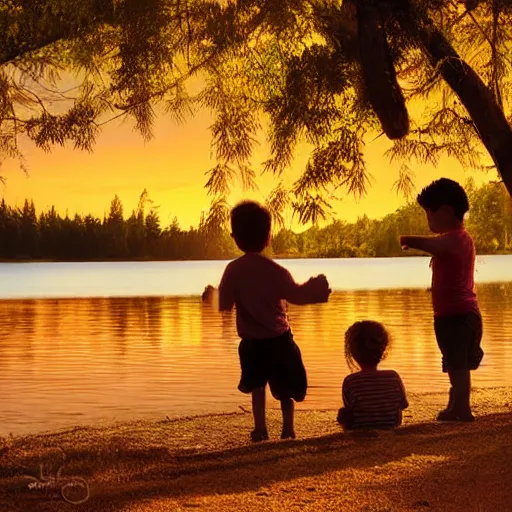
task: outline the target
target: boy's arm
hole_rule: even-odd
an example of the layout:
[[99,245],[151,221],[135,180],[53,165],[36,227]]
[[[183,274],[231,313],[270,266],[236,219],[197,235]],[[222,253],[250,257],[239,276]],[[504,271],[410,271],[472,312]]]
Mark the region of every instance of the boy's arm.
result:
[[351,402],[349,394],[349,388],[346,383],[346,379],[345,379],[342,386],[342,395],[343,407],[339,409],[337,417],[337,422],[345,427],[350,428],[353,422],[353,412],[351,406]]
[[397,376],[398,383],[401,396],[400,399],[400,407],[402,410],[408,408],[409,405],[404,385],[402,380],[398,374],[396,374]]
[[326,277],[322,275],[310,278],[307,282],[300,284],[296,283],[290,273],[285,269],[283,269],[283,279],[282,283],[283,289],[283,297],[289,302],[293,304],[300,305],[327,302],[329,295],[331,292]]
[[225,270],[218,288],[219,296],[219,311],[231,311],[235,303],[235,297],[234,290],[232,282],[231,274],[229,264]]
[[353,413],[352,409],[351,409],[343,407],[338,410],[337,418],[337,422],[341,425],[346,428],[351,428],[353,423]]
[[351,408],[352,404],[352,401],[350,397],[350,388],[347,382],[347,381],[346,377],[343,382],[342,389],[342,398],[343,404],[345,408]]
[[434,256],[440,256],[448,254],[452,251],[452,245],[449,237],[442,235],[436,236],[400,236],[400,244],[404,250],[411,248],[426,252],[431,254]]

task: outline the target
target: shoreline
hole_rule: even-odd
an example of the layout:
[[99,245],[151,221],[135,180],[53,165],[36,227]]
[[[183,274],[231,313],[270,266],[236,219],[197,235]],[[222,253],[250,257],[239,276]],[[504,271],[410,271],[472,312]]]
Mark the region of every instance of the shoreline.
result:
[[[233,417],[246,417],[251,420],[251,407],[249,403],[243,405],[234,406],[228,410],[216,412],[181,414],[174,415],[163,411],[161,415],[153,413],[146,417],[130,420],[104,417],[94,422],[85,422],[45,428],[36,431],[14,434],[11,430],[7,433],[0,433],[0,447],[4,444],[6,439],[19,440],[24,440],[65,435],[80,430],[95,431],[110,430],[118,428],[123,429],[132,425],[153,425],[189,422],[208,422],[214,418]],[[428,423],[435,420],[436,413],[446,405],[447,395],[444,391],[431,391],[427,392],[407,392],[410,404],[409,408],[404,410],[402,427],[408,425],[422,423]],[[512,412],[512,385],[508,386],[495,386],[479,388],[472,388],[472,399],[475,416],[507,412]],[[334,422],[339,408],[302,408],[300,403],[295,410],[296,415],[309,417],[318,414],[332,417]],[[279,402],[268,396],[266,411],[272,417],[276,416],[279,423],[280,413]],[[317,435],[308,429],[306,435]],[[252,427],[249,420],[248,426],[249,432]],[[277,431],[274,440],[278,440]],[[295,426],[300,429],[300,422]],[[335,429],[339,430],[337,422]]]
[[[377,512],[411,510],[472,510],[479,511],[506,510],[512,493],[507,484],[512,476],[512,387],[474,389],[473,400],[477,422],[470,424],[437,423],[432,420],[448,399],[444,393],[409,394],[410,408],[405,411],[403,426],[393,431],[342,433],[335,421],[336,410],[298,410],[296,416],[297,440],[279,441],[280,411],[268,411],[270,441],[252,445],[248,440],[253,415],[244,411],[148,421],[136,421],[97,426],[78,426],[62,430],[0,439],[0,447],[8,445],[8,451],[0,455],[0,501],[7,512],[76,510],[77,506],[88,511],[151,511],[199,509],[216,511],[275,510],[332,510]],[[24,473],[38,477],[39,462],[50,477],[63,461],[63,453],[67,457],[61,473],[86,479],[91,495],[84,505],[72,505],[41,490],[28,489]]]
[[[93,263],[116,263],[139,262],[145,263],[152,262],[198,262],[221,261],[230,261],[237,256],[226,258],[190,259],[192,258],[172,259],[143,257],[137,258],[108,258],[86,259],[77,258],[71,259],[6,258],[0,258],[0,263]],[[299,255],[285,254],[272,254],[272,259],[279,260],[309,260],[313,259],[324,260],[349,260],[358,259],[365,260],[380,259],[415,258],[430,257],[425,253],[419,251],[411,250],[414,252],[404,252],[386,256],[351,256],[335,257],[327,256],[305,257]],[[489,256],[508,256],[512,255],[512,251],[498,251],[494,252],[484,252],[476,254],[476,257]]]

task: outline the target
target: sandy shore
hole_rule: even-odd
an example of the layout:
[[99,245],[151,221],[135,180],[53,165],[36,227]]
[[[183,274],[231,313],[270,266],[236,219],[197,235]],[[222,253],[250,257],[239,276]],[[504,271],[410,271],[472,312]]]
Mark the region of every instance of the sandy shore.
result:
[[[12,512],[85,510],[90,511],[183,511],[187,510],[222,511],[341,511],[345,512],[424,511],[512,511],[512,388],[497,388],[474,391],[474,410],[478,418],[474,424],[440,424],[433,421],[435,414],[444,404],[446,396],[436,394],[411,395],[404,426],[392,432],[341,433],[334,420],[336,411],[298,411],[296,423],[298,439],[294,441],[271,441],[255,445],[248,442],[252,416],[244,412],[151,422],[134,422],[98,428],[79,427],[65,431],[0,440],[4,452],[0,456],[0,512]],[[59,492],[70,476],[82,477],[89,486],[90,496],[82,505],[66,503]],[[30,481],[22,475],[39,475],[39,464],[43,463],[43,476],[55,475],[65,453],[66,458],[57,487],[28,488]],[[271,437],[278,439],[281,421],[276,410],[268,413]]]

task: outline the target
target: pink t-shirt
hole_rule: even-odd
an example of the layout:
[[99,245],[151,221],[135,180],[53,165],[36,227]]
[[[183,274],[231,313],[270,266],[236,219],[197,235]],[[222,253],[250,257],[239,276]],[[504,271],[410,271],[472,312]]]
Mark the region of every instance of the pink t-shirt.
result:
[[475,247],[472,239],[465,229],[461,228],[439,236],[445,239],[447,248],[442,255],[433,256],[431,261],[432,275],[432,297],[434,316],[449,316],[474,312],[480,314],[477,300],[474,288]]
[[240,337],[246,339],[263,339],[276,337],[290,329],[286,311],[287,309],[286,301],[295,304],[305,304],[319,302],[326,299],[318,297],[319,291],[311,280],[301,285],[296,283],[288,270],[267,257],[257,253],[247,253],[227,265],[219,286],[219,307],[220,311],[236,308],[237,331]]

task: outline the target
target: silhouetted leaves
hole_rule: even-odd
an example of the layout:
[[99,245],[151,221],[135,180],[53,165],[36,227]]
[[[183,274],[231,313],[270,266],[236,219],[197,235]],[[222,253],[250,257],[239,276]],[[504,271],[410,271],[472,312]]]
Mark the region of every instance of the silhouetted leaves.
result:
[[[381,130],[382,123],[387,124],[387,133],[403,134],[406,120],[400,88],[404,94],[411,119],[409,137],[397,140],[387,155],[412,169],[414,160],[435,165],[443,154],[456,158],[466,167],[479,167],[481,142],[475,126],[458,98],[441,77],[446,61],[432,58],[418,32],[437,33],[446,49],[468,62],[485,82],[499,106],[509,115],[512,102],[510,43],[512,36],[512,2],[482,1],[468,9],[456,2],[419,0],[414,2],[359,2],[324,0],[144,0],[24,0],[0,5],[0,157],[23,158],[19,140],[25,135],[48,152],[54,145],[72,144],[75,148],[91,150],[104,123],[119,117],[132,116],[136,130],[149,139],[156,116],[163,111],[179,123],[203,107],[211,113],[212,153],[216,160],[205,183],[214,203],[228,194],[234,179],[247,188],[254,188],[257,170],[251,161],[257,140],[265,134],[271,151],[262,168],[279,175],[291,167],[298,143],[308,143],[313,150],[304,170],[290,190],[298,218],[322,219],[332,199],[347,193],[363,195],[372,181],[364,158],[367,136]],[[410,191],[413,176],[401,167],[396,185],[398,191]],[[366,5],[373,30],[364,29],[360,16]],[[394,106],[388,101],[389,91],[396,95]],[[379,48],[371,43],[377,29]],[[71,82],[77,85],[64,90],[61,84]]]
[[399,176],[398,180],[394,183],[393,187],[397,193],[401,193],[405,198],[412,199],[415,190],[414,181],[415,175],[413,170],[409,168],[410,167],[403,163],[400,169]]
[[[509,114],[512,103],[510,43],[512,36],[512,3],[508,1],[481,1],[467,9],[456,2],[437,0],[360,2],[360,7],[369,6],[372,24],[379,29],[379,49],[373,48],[371,34],[361,41],[365,31],[358,27],[358,2],[326,0],[117,0],[24,0],[0,5],[0,157],[22,158],[19,141],[25,135],[45,150],[69,143],[79,149],[91,150],[104,124],[119,117],[132,116],[136,130],[149,139],[156,116],[164,112],[179,123],[202,107],[212,113],[212,152],[216,160],[206,182],[213,202],[228,194],[232,181],[239,180],[245,188],[254,187],[257,169],[251,161],[257,140],[265,134],[271,151],[262,168],[279,175],[291,167],[298,143],[308,143],[312,149],[308,163],[290,191],[299,218],[305,219],[304,211],[316,211],[314,218],[321,219],[332,199],[347,193],[364,194],[371,181],[364,157],[367,133],[373,137],[386,117],[388,131],[403,133],[404,122],[399,123],[402,130],[392,130],[402,105],[397,83],[403,91],[411,119],[409,137],[397,141],[387,155],[412,168],[411,159],[436,164],[442,154],[456,158],[465,166],[480,167],[480,138],[466,110],[441,77],[444,60],[433,64],[417,29],[438,30],[445,44],[469,63],[482,78],[498,104]],[[400,169],[396,187],[400,191],[409,191],[413,178]],[[380,72],[372,83],[371,63],[378,53],[388,72]],[[386,98],[390,90],[397,92],[395,107],[390,108]],[[76,84],[63,91],[63,82]],[[361,57],[361,43],[366,57]]]
[[272,190],[265,204],[272,216],[273,228],[276,232],[285,227],[285,213],[290,204],[289,192],[284,187],[282,183],[279,183],[277,187]]

